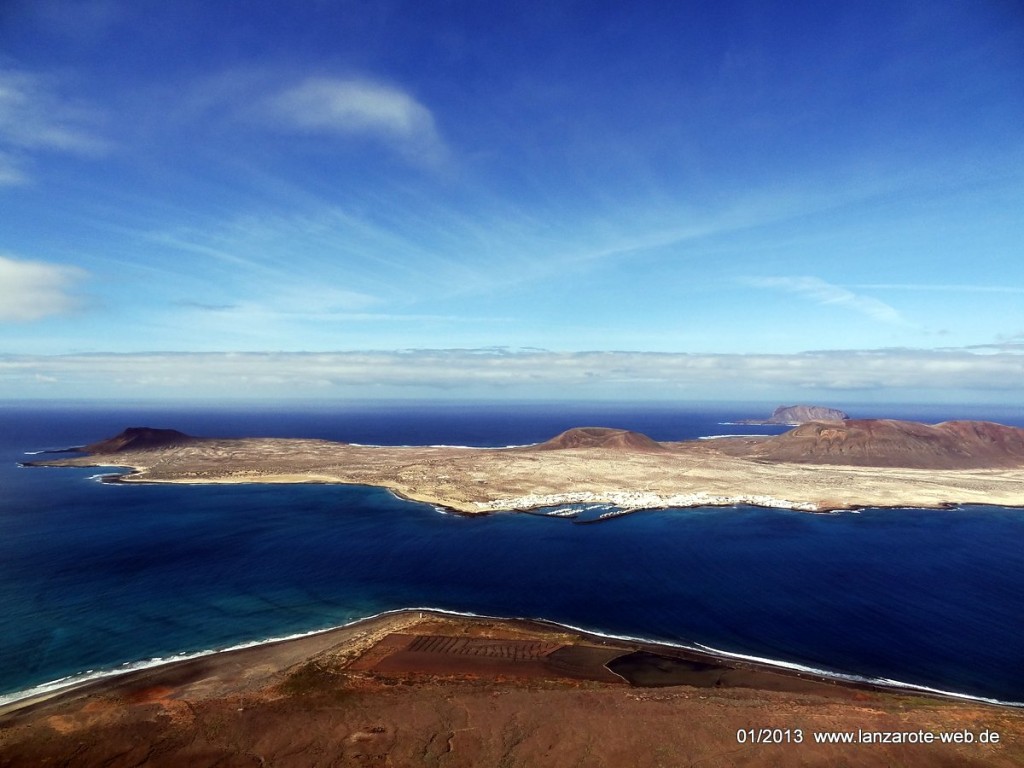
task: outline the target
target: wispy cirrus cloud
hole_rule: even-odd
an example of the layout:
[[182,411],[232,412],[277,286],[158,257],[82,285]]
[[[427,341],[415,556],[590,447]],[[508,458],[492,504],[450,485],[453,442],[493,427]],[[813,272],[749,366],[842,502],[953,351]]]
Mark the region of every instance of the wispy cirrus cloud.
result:
[[437,129],[432,112],[412,95],[399,87],[359,78],[311,77],[281,90],[264,101],[266,113],[282,128],[302,133],[335,136],[367,137],[381,142],[413,161],[426,164],[434,164],[444,159],[447,149]]
[[988,343],[971,345],[965,348],[975,352],[986,353],[1013,352],[1024,352],[1024,332],[1005,334],[998,335],[995,341]]
[[81,0],[71,3],[61,0],[33,0],[18,10],[27,15],[34,24],[48,33],[75,40],[96,40],[109,31],[125,14],[128,9],[124,3],[120,3],[115,0]]
[[[175,301],[174,305],[204,312],[210,312],[229,317],[235,321],[264,322],[275,319],[325,320],[333,318],[359,317],[364,310],[379,303],[378,298],[363,293],[321,286],[308,285],[294,286],[285,289],[265,291],[259,296],[251,298],[242,298],[230,303],[218,303],[187,299]],[[374,313],[367,317],[377,317]]]
[[78,305],[72,291],[73,287],[85,274],[81,269],[42,262],[16,259],[0,254],[0,322],[28,322],[68,312]]
[[867,284],[852,286],[858,289],[871,290],[883,290],[917,292],[983,293],[1004,294],[1024,294],[1024,286],[1002,285],[948,284],[901,284],[884,283],[880,284]]
[[859,313],[879,322],[891,324],[904,324],[905,320],[895,307],[875,298],[856,293],[842,286],[833,284],[814,276],[778,276],[776,277],[745,277],[742,282],[753,287],[779,290],[798,295],[821,305],[836,306]]
[[105,152],[110,145],[98,135],[96,128],[99,112],[76,98],[65,96],[61,91],[58,79],[44,74],[13,69],[0,69],[0,184],[7,185],[21,184],[29,180],[29,158],[36,153],[47,152],[91,156]]
[[9,186],[15,186],[27,183],[29,178],[24,166],[24,162],[20,160],[13,154],[0,150],[0,187]]

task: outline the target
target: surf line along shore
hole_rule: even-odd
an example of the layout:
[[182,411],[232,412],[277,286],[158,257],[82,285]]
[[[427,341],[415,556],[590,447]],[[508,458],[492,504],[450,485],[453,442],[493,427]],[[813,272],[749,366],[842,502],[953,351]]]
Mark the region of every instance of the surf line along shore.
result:
[[196,438],[171,429],[130,428],[115,437],[83,447],[81,454],[27,461],[26,466],[69,466],[126,467],[132,472],[111,479],[126,483],[339,483],[385,487],[405,498],[468,514],[574,505],[608,505],[614,514],[641,509],[745,504],[816,512],[873,507],[939,508],[967,504],[1024,506],[1024,429],[985,422],[962,421],[931,425],[895,420],[859,420],[809,422],[776,436],[661,442],[628,430],[597,427],[574,428],[540,444],[495,449],[454,446],[369,446],[309,439],[259,438]]
[[663,645],[607,637],[544,622],[466,616],[407,609],[299,638],[204,656],[87,683],[65,691],[0,707],[0,766],[68,762],[84,766],[112,764],[190,765],[241,764],[309,765],[314,755],[320,764],[569,765],[645,766],[666,755],[684,764],[740,749],[736,736],[754,727],[779,736],[747,749],[744,765],[787,765],[795,749],[802,760],[827,762],[849,757],[858,747],[814,740],[817,732],[998,732],[998,743],[870,744],[864,756],[885,764],[1018,765],[1024,756],[1024,711],[817,675]]

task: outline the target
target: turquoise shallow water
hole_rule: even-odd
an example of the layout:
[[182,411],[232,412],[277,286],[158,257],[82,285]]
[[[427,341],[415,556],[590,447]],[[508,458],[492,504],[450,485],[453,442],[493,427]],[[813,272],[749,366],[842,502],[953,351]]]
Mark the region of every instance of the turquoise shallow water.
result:
[[87,479],[96,471],[17,468],[24,451],[80,443],[138,424],[178,427],[199,434],[279,434],[324,436],[361,442],[507,444],[545,439],[569,422],[635,427],[661,439],[734,431],[727,413],[642,409],[569,413],[541,408],[453,410],[412,407],[383,411],[262,413],[259,418],[215,411],[141,412],[8,409],[2,412],[6,436],[0,448],[0,602],[0,692],[17,691],[68,675],[332,626],[385,610],[414,606],[496,615],[543,618],[602,632],[703,646],[846,674],[891,680],[1008,701],[1024,701],[1024,548],[1024,510],[984,507],[940,511],[882,510],[826,515],[748,508],[649,511],[589,526],[535,516],[505,514],[473,519],[439,513],[429,506],[402,501],[379,489],[332,486],[110,486]]

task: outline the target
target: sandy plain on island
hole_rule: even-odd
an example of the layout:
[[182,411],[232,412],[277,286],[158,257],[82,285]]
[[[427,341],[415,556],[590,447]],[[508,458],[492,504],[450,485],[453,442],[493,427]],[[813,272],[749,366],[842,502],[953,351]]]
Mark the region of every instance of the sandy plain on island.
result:
[[742,441],[718,440],[654,443],[656,450],[642,444],[568,445],[545,451],[532,446],[493,449],[443,446],[366,446],[308,439],[244,438],[236,439],[199,439],[155,448],[127,449],[81,457],[43,460],[30,463],[49,466],[118,466],[134,470],[119,478],[119,482],[228,483],[341,483],[385,487],[404,497],[468,514],[535,508],[570,503],[608,504],[623,509],[751,504],[817,511],[870,507],[939,507],[965,504],[1024,506],[1024,466],[929,468],[898,466],[863,466],[807,461],[776,461],[745,454]]
[[[181,661],[88,683],[61,694],[0,707],[0,767],[34,765],[115,766],[591,766],[595,767],[836,765],[879,766],[1012,766],[1024,764],[1024,713],[1019,709],[842,683],[661,646],[615,640],[545,624],[404,611],[306,637]],[[901,743],[817,743],[814,733],[970,734],[970,743]],[[738,734],[768,732],[775,743],[754,743]],[[623,659],[631,662],[619,675],[609,670]],[[998,742],[981,742],[985,734],[998,734]]]

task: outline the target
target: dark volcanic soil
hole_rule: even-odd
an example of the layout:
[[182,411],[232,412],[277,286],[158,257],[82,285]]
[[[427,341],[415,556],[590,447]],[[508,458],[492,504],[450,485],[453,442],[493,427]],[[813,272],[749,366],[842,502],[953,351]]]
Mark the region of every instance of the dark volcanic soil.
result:
[[113,437],[86,446],[84,450],[91,454],[106,454],[136,450],[147,450],[185,445],[201,440],[178,431],[171,429],[161,429],[146,427],[130,427]]

